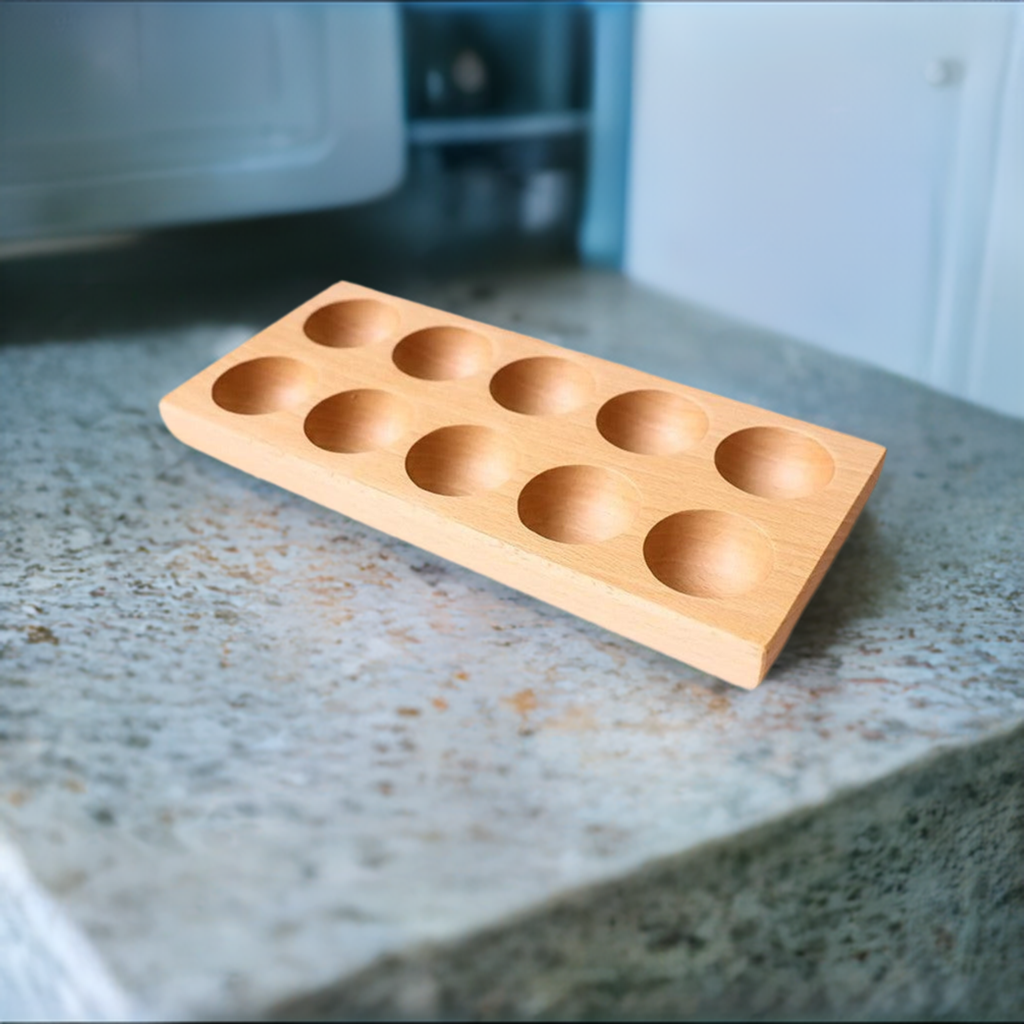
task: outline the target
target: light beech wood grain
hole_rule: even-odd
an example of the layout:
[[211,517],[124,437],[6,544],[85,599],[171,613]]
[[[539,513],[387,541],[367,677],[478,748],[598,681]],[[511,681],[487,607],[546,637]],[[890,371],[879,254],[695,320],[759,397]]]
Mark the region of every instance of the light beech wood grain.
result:
[[177,438],[204,453],[745,688],[761,682],[872,492],[886,453],[876,444],[350,283],[339,283],[304,304],[167,395],[159,406],[166,425]]

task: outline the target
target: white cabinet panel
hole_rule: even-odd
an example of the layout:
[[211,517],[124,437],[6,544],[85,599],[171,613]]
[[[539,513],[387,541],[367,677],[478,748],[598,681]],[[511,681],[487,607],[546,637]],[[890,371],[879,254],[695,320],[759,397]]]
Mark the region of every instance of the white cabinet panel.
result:
[[999,5],[649,4],[641,7],[637,37],[626,271],[652,286],[952,390],[964,389],[985,241],[987,206],[1015,11]]
[[967,393],[971,398],[1009,414],[1024,417],[1024,9],[1018,9],[1011,62],[1002,110],[1003,131],[999,140],[976,325],[972,334],[971,359]]

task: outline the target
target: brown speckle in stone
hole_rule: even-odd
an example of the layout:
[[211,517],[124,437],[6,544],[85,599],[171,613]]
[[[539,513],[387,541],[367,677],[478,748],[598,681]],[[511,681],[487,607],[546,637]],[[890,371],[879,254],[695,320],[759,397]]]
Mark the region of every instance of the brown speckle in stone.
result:
[[31,644],[47,643],[55,645],[59,645],[59,641],[49,628],[44,626],[33,625],[26,628],[26,634],[27,642]]
[[547,731],[572,733],[591,731],[599,727],[598,721],[589,707],[574,705],[567,708],[563,713],[543,722],[543,727]]
[[532,689],[527,688],[518,692],[504,701],[519,714],[525,716],[531,711],[535,710],[538,705],[536,695]]
[[705,707],[707,711],[718,714],[732,710],[732,702],[728,697],[718,694],[710,697],[706,702]]

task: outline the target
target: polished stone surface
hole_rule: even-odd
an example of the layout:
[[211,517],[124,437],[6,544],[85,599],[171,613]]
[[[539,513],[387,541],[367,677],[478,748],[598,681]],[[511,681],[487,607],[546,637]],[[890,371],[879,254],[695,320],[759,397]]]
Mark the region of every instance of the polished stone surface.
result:
[[[570,270],[410,288],[409,297],[880,442],[890,453],[876,492],[765,684],[748,694],[183,448],[160,424],[157,399],[263,324],[210,325],[76,342],[42,341],[0,348],[0,532],[0,827],[145,1013],[174,1016],[265,1012],[370,972],[422,958],[421,943],[460,944],[481,929],[504,935],[564,897],[591,907],[612,880],[640,886],[659,858],[686,858],[710,843],[744,843],[751,829],[836,808],[848,796],[983,743],[1004,743],[1019,763],[1024,714],[1024,426],[907,382],[659,297],[612,275]],[[423,973],[373,1012],[465,1013],[468,999],[437,1003],[438,980]],[[587,1005],[538,997],[516,1013]],[[743,1013],[729,1001],[697,1003],[697,1014]],[[678,884],[664,889],[665,900],[686,902]],[[988,845],[1015,840],[997,827]],[[565,942],[587,943],[567,926]],[[978,767],[979,792],[992,780]]]

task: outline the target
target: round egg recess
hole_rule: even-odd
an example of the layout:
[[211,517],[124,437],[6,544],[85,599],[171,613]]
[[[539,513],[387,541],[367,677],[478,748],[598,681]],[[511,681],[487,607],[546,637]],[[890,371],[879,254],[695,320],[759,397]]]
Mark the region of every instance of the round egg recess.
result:
[[767,578],[774,560],[772,543],[760,527],[744,516],[720,510],[703,509],[684,511],[665,517],[650,530],[644,543],[643,552],[647,566],[658,580],[675,591],[695,597],[718,599],[740,596],[750,591]]
[[463,424],[439,428],[423,436],[412,445],[406,457],[406,473],[417,487],[436,494],[455,497],[463,497],[497,489],[506,482],[514,470],[516,460],[513,446],[493,428],[475,425]]
[[424,380],[435,381],[457,380],[473,376],[487,367],[492,359],[491,344],[482,334],[454,326],[436,326],[417,331],[403,338],[394,348],[392,358],[396,367],[409,376]]
[[726,481],[743,491],[766,499],[783,500],[809,496],[825,488],[832,480],[835,470],[834,460],[824,446],[810,436],[788,428],[773,426],[756,426],[734,432],[719,443],[715,453],[715,467]]
[[491,379],[490,392],[496,403],[511,411],[535,416],[564,414],[577,409],[590,399],[595,387],[594,379],[589,371],[578,363],[561,357],[540,356],[517,360],[502,367]]
[[213,384],[211,395],[215,404],[226,411],[243,415],[260,415],[292,408],[307,400],[316,383],[316,373],[304,363],[294,358],[282,356],[264,356],[243,362],[222,373]]
[[385,341],[398,330],[401,318],[395,309],[379,301],[370,299],[349,299],[328,304],[314,311],[304,322],[303,331],[307,338],[319,345],[329,348],[356,348]]
[[318,403],[307,415],[304,422],[304,432],[311,443],[324,450],[337,453],[361,453],[388,447],[404,435],[412,419],[412,410],[405,400],[387,391],[367,388],[351,390],[334,395]]
[[642,389],[619,394],[605,402],[598,411],[596,422],[597,429],[606,440],[617,447],[633,453],[645,455],[671,455],[689,449],[704,437],[708,429],[708,418],[702,409],[692,400],[670,392],[650,389]]
[[591,544],[610,540],[628,529],[636,516],[640,503],[640,495],[635,485],[622,473],[591,465],[565,465],[545,471],[532,478],[521,491],[518,501],[518,512],[521,522],[533,532],[550,540],[568,544]]

